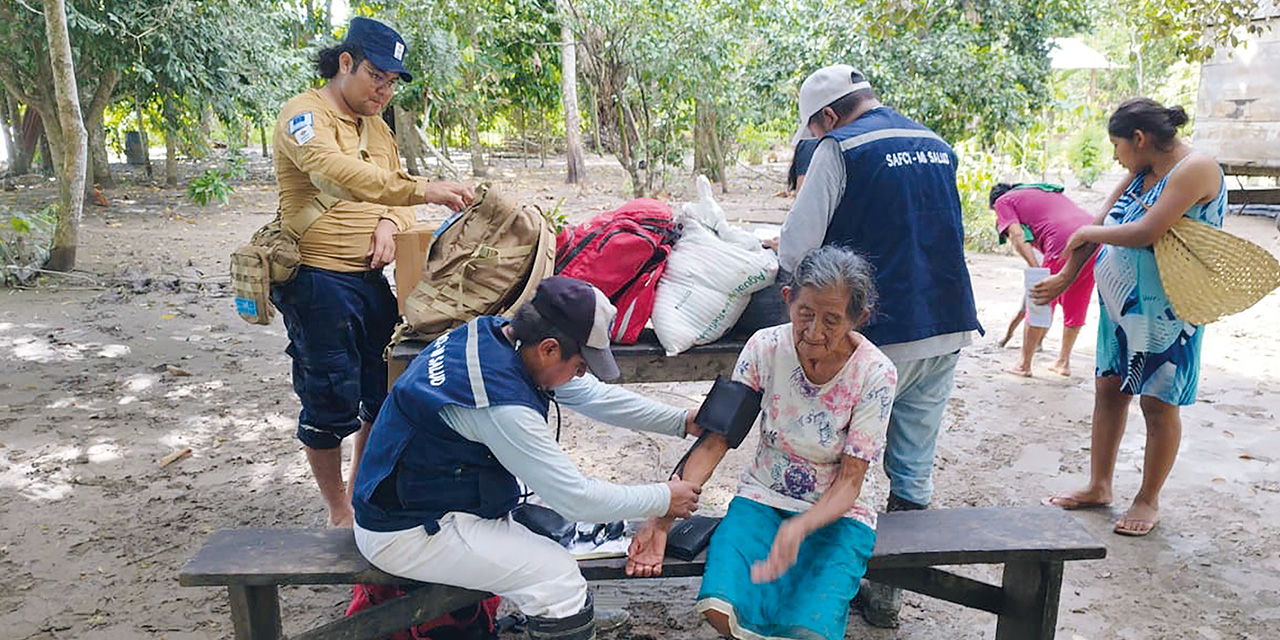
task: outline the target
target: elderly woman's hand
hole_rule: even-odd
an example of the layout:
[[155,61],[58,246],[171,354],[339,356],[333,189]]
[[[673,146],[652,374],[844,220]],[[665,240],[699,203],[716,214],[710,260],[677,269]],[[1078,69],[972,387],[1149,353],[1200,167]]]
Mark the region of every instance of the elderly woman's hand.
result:
[[628,557],[625,568],[626,575],[640,577],[652,577],[661,575],[669,530],[674,520],[667,518],[651,518],[643,523],[633,538],[628,550]]
[[759,583],[771,582],[779,578],[789,570],[797,561],[799,547],[809,532],[798,517],[793,517],[783,522],[776,535],[769,555],[765,560],[755,563],[751,570],[752,582]]

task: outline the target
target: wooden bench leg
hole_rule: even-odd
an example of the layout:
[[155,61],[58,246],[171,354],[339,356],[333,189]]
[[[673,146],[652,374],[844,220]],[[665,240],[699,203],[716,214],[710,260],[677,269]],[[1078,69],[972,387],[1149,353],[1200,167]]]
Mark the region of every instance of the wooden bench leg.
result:
[[277,586],[248,586],[234,585],[228,587],[229,600],[236,640],[279,640],[282,636],[282,630]]
[[998,618],[996,640],[1054,640],[1063,569],[1063,562],[1007,562],[1003,574],[1002,588],[1004,599],[1004,607]]

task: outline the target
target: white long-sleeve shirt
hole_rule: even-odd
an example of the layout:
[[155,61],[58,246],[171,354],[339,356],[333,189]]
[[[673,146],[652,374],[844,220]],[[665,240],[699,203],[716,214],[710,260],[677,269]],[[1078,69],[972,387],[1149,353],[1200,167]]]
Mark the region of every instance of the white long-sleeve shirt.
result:
[[[670,505],[670,492],[667,484],[622,485],[586,477],[562,450],[544,416],[526,406],[509,405],[473,409],[450,405],[440,411],[444,423],[467,439],[486,445],[505,468],[522,481],[549,506],[567,519],[585,522],[602,522],[664,515]],[[595,420],[626,428],[680,437],[685,433],[686,411],[651,400],[622,387],[603,383],[589,373],[554,390],[557,402]]]

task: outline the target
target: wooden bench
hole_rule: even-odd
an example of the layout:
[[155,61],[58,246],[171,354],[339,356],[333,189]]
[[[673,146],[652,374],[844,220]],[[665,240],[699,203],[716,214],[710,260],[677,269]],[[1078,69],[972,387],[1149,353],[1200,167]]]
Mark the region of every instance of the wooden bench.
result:
[[[1038,507],[999,507],[942,509],[884,514],[880,517],[877,542],[867,578],[997,615],[996,640],[1051,640],[1054,636],[1065,561],[1104,558],[1107,550],[1069,514],[1057,509]],[[273,640],[281,637],[279,586],[359,583],[412,584],[373,568],[357,551],[350,530],[232,529],[215,532],[180,572],[180,585],[227,587],[237,640]],[[482,599],[489,594],[444,585],[424,585],[403,597],[298,635],[293,640],[375,639]],[[624,580],[624,558],[581,560],[580,566],[587,580]],[[966,564],[1003,564],[1003,578],[999,586],[950,573],[936,567]],[[690,562],[667,559],[662,577],[701,576],[704,562],[701,557]]]

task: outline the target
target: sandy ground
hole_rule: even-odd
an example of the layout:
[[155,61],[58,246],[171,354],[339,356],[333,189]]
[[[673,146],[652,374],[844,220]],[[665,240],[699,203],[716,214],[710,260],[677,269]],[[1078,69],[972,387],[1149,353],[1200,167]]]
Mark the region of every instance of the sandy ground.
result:
[[[84,220],[78,277],[49,277],[38,289],[0,292],[0,576],[0,637],[18,639],[95,638],[223,638],[231,636],[230,614],[221,589],[178,588],[177,571],[211,531],[228,526],[317,526],[324,510],[293,432],[298,403],[291,392],[283,326],[248,326],[235,317],[226,284],[227,255],[275,210],[269,185],[242,185],[229,206],[201,209],[188,204],[180,191],[128,185],[112,191],[110,208],[91,207]],[[1123,538],[1109,532],[1117,511],[1076,512],[1075,518],[1109,547],[1107,559],[1067,564],[1057,634],[1066,639],[1280,638],[1280,461],[1280,360],[1272,331],[1280,319],[1280,295],[1272,295],[1252,309],[1213,325],[1206,336],[1199,403],[1185,410],[1183,448],[1164,495],[1163,523],[1146,539]],[[990,332],[962,355],[937,459],[937,507],[1037,504],[1046,494],[1081,484],[1087,472],[1094,324],[1083,331],[1069,380],[1047,373],[1060,334],[1054,329],[1036,362],[1038,377],[1021,379],[999,372],[1016,354],[995,344],[1020,302],[1020,261],[1010,256],[969,256],[981,320]],[[626,482],[659,481],[684,450],[680,441],[617,430],[567,414],[564,445],[590,475]],[[627,607],[636,618],[634,638],[713,638],[691,610],[696,579],[601,584],[599,599]],[[575,220],[626,201],[623,177],[611,160],[592,157],[593,186],[582,190],[561,184],[561,169],[505,160],[494,178],[548,209],[560,205]],[[993,637],[995,617],[909,593],[901,629],[885,632],[851,619],[848,637],[937,640]],[[783,166],[741,168],[722,202],[731,218],[779,222],[789,201],[775,196]],[[340,616],[351,592],[344,587],[283,588],[286,632],[294,633]],[[1122,445],[1117,476],[1117,505],[1124,506],[1139,484],[1144,430],[1135,404],[1131,428]],[[709,512],[725,508],[748,449],[733,454],[704,494]],[[637,385],[639,391],[679,406],[694,407],[708,383]],[[1270,219],[1231,217],[1226,228],[1280,253],[1280,240]],[[52,197],[48,186],[0,194],[0,204],[13,205]],[[157,460],[187,447],[192,455],[161,469]],[[965,573],[998,581],[994,568],[970,567]],[[1071,193],[1092,207],[1102,198],[1098,191]],[[674,203],[689,196],[687,187],[666,197]]]

